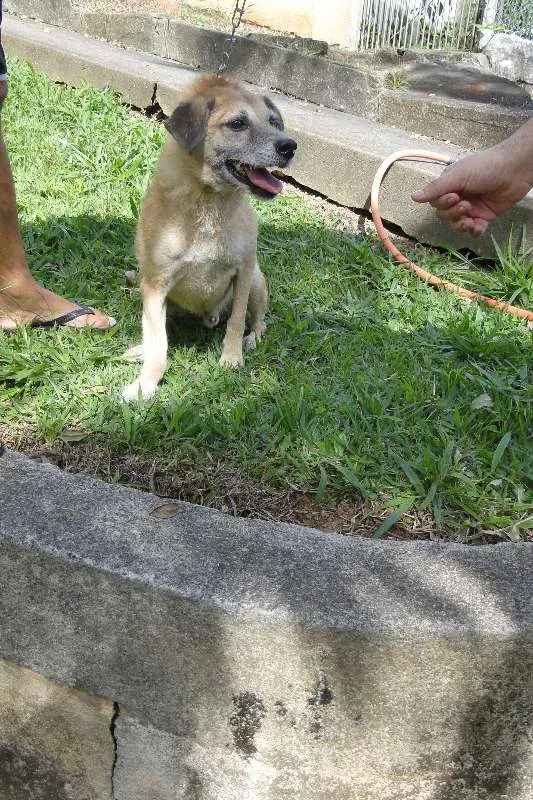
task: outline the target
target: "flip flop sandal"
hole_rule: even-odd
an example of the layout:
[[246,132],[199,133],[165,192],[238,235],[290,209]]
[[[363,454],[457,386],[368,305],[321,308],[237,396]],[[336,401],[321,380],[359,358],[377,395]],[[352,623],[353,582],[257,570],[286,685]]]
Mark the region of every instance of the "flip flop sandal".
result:
[[[72,310],[72,311],[51,320],[39,321],[35,321],[31,323],[31,327],[36,328],[48,328],[62,326],[66,325],[69,322],[83,315],[95,315],[95,310],[87,306],[82,305],[77,308]],[[100,329],[103,330],[107,330],[110,328]]]

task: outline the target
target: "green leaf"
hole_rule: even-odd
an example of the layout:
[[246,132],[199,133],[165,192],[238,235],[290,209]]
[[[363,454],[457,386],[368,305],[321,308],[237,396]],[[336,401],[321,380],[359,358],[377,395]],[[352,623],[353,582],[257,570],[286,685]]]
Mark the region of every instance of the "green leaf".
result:
[[506,432],[502,437],[499,442],[494,452],[492,459],[491,467],[491,471],[494,472],[499,464],[503,455],[505,450],[509,444],[511,440],[512,436],[511,432]]
[[420,506],[421,509],[425,508],[431,504],[436,494],[439,485],[437,481],[433,481],[429,490]]
[[388,532],[390,528],[398,522],[401,518],[411,507],[413,503],[411,501],[404,504],[390,514],[380,526],[376,532],[372,535],[372,539],[378,539]]
[[65,443],[78,442],[86,439],[89,435],[87,431],[82,431],[74,429],[66,428],[59,434],[59,438]]
[[399,457],[396,456],[395,459],[405,474],[411,484],[419,496],[423,496],[427,493],[420,478],[414,469],[410,464]]
[[365,501],[369,499],[369,494],[367,490],[361,482],[357,477],[353,471],[339,464],[332,464],[339,473],[344,477],[347,482],[358,490]]
[[175,503],[166,503],[155,507],[150,513],[150,516],[157,519],[167,519],[173,517],[179,513],[183,511],[183,507]]
[[327,473],[321,465],[320,470],[321,477],[317,488],[316,497],[317,501],[321,502],[324,498],[325,492],[329,481]]

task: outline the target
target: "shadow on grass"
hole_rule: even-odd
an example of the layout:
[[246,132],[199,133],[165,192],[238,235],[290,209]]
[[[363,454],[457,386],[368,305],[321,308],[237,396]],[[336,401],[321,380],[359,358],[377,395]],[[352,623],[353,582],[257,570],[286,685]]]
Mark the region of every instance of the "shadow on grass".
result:
[[[39,279],[56,291],[106,310],[120,321],[116,329],[105,335],[68,330],[19,333],[0,344],[0,378],[9,388],[3,420],[13,425],[23,418],[32,444],[55,441],[66,428],[84,432],[83,448],[107,451],[110,458],[149,459],[155,464],[148,487],[172,490],[162,473],[184,466],[211,474],[209,465],[221,463],[273,490],[297,486],[322,501],[379,499],[389,509],[407,503],[426,514],[501,526],[517,520],[516,504],[524,503],[531,452],[527,444],[530,335],[513,320],[430,289],[384,257],[376,242],[328,228],[312,213],[306,223],[292,221],[289,209],[268,205],[261,213],[260,259],[270,286],[269,332],[257,350],[248,354],[243,371],[224,370],[217,365],[223,330],[210,331],[188,318],[169,324],[171,346],[168,372],[153,403],[125,406],[120,403],[121,388],[132,379],[138,367],[121,361],[121,354],[140,338],[140,290],[125,286],[124,271],[134,268],[132,219],[80,217],[46,220],[22,228],[29,257]],[[486,395],[486,407],[473,408],[473,400]],[[511,438],[501,452],[497,450],[506,433]],[[62,450],[80,447],[73,442]]]
[[[69,331],[20,333],[0,344],[0,377],[9,386],[8,403],[31,406],[39,442],[67,427],[81,428],[112,453],[158,458],[204,462],[207,456],[229,462],[273,485],[297,481],[319,492],[321,482],[341,496],[384,491],[397,497],[410,492],[421,505],[424,494],[453,510],[490,507],[501,513],[517,500],[512,488],[525,483],[532,457],[526,442],[529,335],[506,318],[434,293],[382,258],[369,241],[351,241],[341,234],[313,224],[296,228],[289,221],[265,220],[261,238],[262,261],[271,287],[270,332],[241,373],[226,372],[215,365],[221,336],[190,324],[173,328],[174,350],[165,384],[153,404],[125,408],[119,404],[120,389],[134,369],[118,360],[122,350],[138,336],[140,312],[139,293],[124,287],[123,270],[131,268],[132,221],[83,218],[51,221],[24,229],[29,254],[41,278],[55,277],[50,286],[113,312],[121,322],[118,330],[104,336]],[[436,766],[444,781],[435,799],[499,797],[517,791],[525,759],[532,693],[530,652],[524,642],[510,640],[501,657],[479,662],[479,676],[465,666],[465,680],[472,690],[449,723],[457,733],[457,746],[448,763]],[[363,657],[356,642],[345,652],[332,655],[341,684],[329,687],[317,672],[318,697],[338,704],[346,700],[355,725],[359,720],[355,698],[363,682],[371,688],[377,674],[371,648]],[[443,600],[424,589],[423,582],[397,565],[381,574],[382,590],[431,603],[443,616],[467,621],[468,612],[452,598]],[[222,622],[210,631],[208,664],[213,665],[213,686],[227,669]],[[426,704],[432,702],[432,670],[438,678],[440,666],[428,644],[411,658],[413,669],[428,669]],[[28,365],[40,365],[39,373],[9,378],[24,347]],[[431,775],[432,747],[423,741],[419,769]],[[511,430],[514,444],[494,460],[504,432]],[[169,622],[169,653],[190,646],[174,639],[174,621]],[[299,614],[293,590],[281,595],[279,603]],[[478,413],[471,401],[485,392],[493,404]],[[130,649],[126,642],[116,641],[113,648],[118,663]],[[416,729],[418,709],[405,709],[405,725]],[[196,709],[191,707],[188,734],[194,739]],[[508,597],[494,594],[494,602],[508,608]],[[125,602],[124,619],[135,615]],[[322,645],[316,652],[316,663],[321,664]],[[162,624],[159,610],[152,625]]]

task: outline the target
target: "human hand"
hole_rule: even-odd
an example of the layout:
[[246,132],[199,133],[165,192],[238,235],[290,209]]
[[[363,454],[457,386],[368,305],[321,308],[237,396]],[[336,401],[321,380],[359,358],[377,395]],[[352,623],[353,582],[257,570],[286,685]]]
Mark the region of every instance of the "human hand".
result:
[[417,203],[429,202],[436,209],[438,218],[448,221],[453,229],[479,236],[486,231],[489,222],[515,205],[529,192],[532,186],[531,169],[526,170],[508,146],[504,143],[487,150],[466,156],[445,169],[441,176],[431,182],[423,189],[413,193],[412,198]]

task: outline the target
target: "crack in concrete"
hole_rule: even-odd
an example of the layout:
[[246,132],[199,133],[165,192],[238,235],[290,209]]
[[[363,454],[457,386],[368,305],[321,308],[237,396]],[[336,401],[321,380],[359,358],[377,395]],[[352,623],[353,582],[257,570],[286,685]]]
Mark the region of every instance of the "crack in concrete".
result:
[[117,720],[120,715],[120,708],[118,702],[113,702],[113,712],[110,724],[110,732],[113,744],[113,761],[111,769],[111,800],[116,800],[115,791],[115,772],[118,759],[118,742],[116,734],[116,724]]
[[150,106],[155,106],[157,102],[157,95],[158,85],[156,81],[154,84],[153,91],[151,99]]

